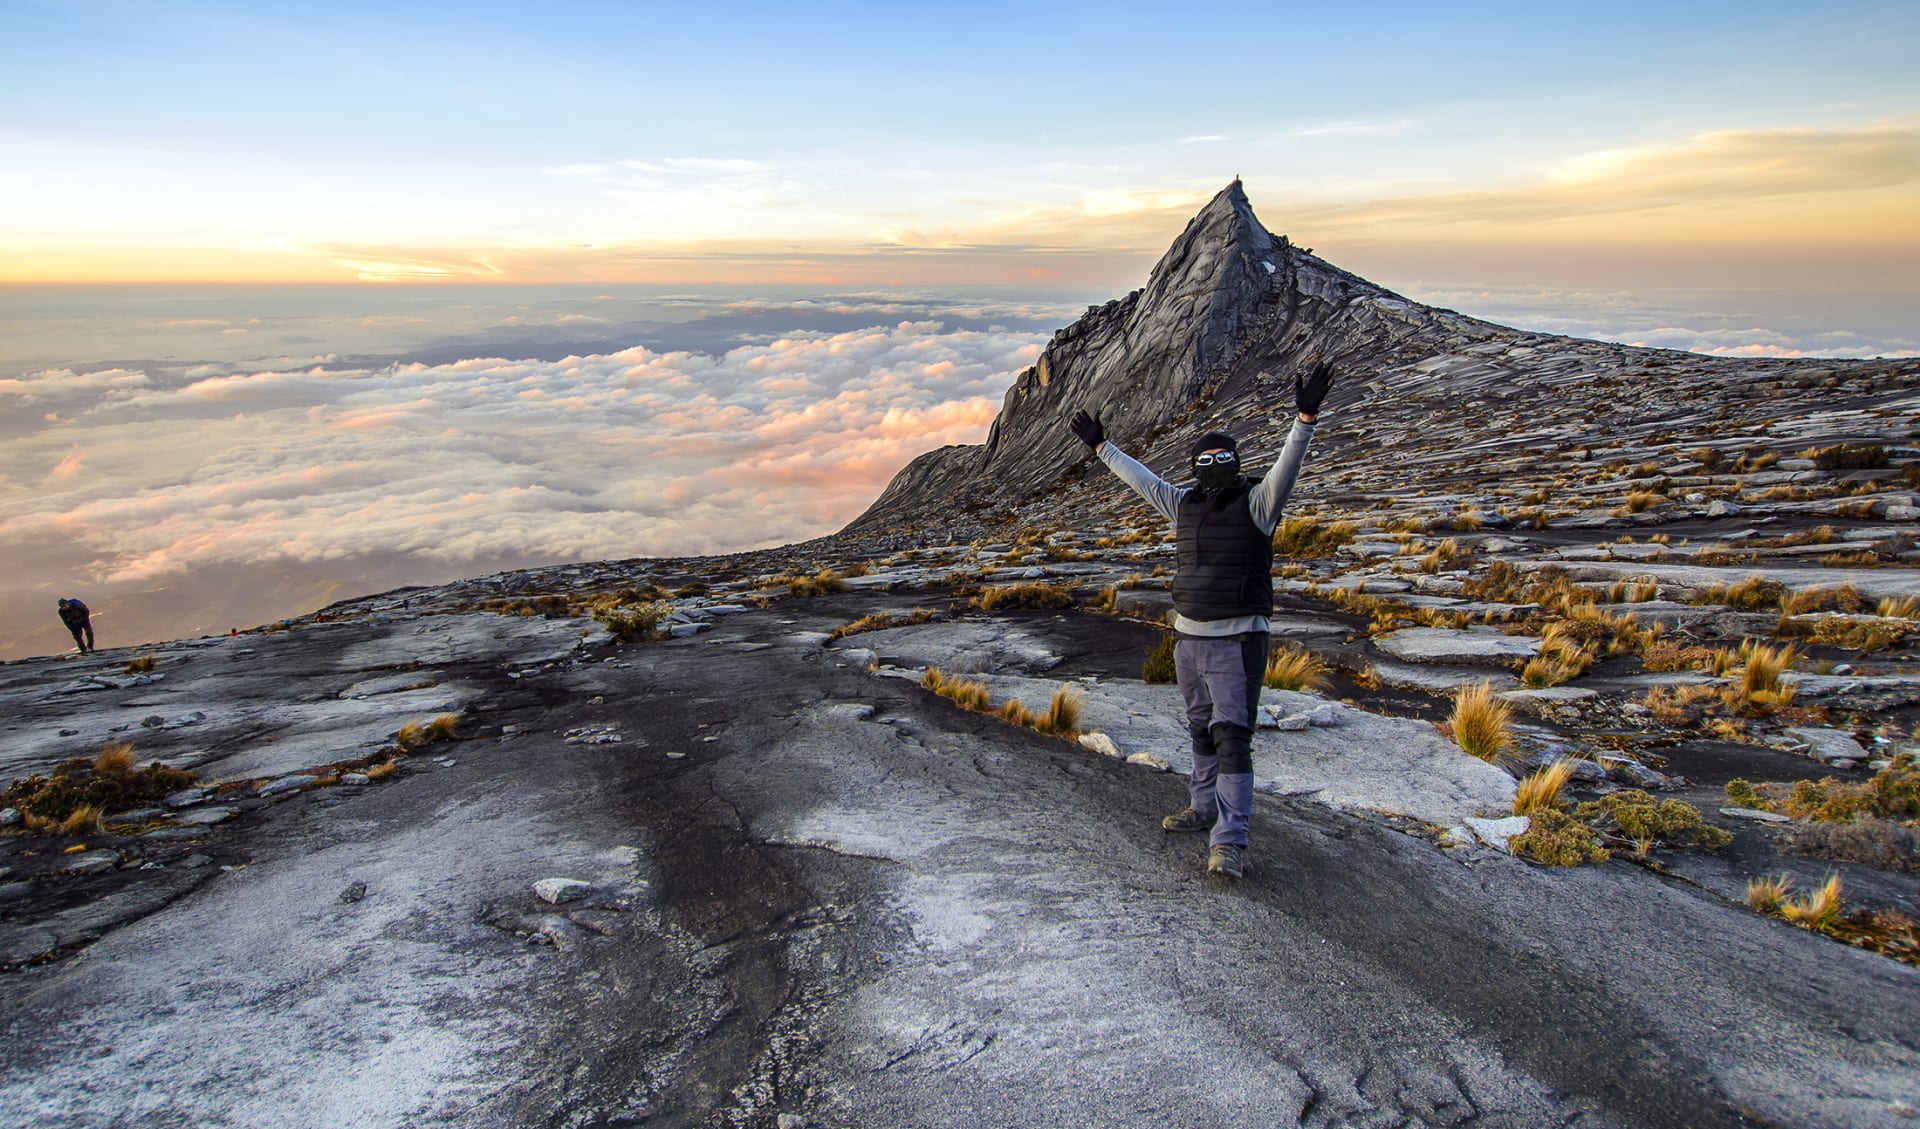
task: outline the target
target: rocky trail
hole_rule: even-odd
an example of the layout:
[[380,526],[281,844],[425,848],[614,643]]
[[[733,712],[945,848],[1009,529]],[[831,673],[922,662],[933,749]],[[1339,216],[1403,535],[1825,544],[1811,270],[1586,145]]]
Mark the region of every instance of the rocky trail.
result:
[[[1068,679],[1122,750],[1171,755],[1169,689],[1137,681],[1147,624],[1084,611],[972,613],[830,641],[828,632],[866,614],[926,607],[941,592],[875,588],[696,618],[712,626],[681,639],[617,645],[587,621],[434,610],[430,599],[273,632],[155,649],[154,682],[61,693],[110,657],[10,664],[0,690],[19,729],[66,728],[62,749],[93,748],[133,718],[141,755],[261,782],[151,818],[144,833],[97,836],[74,856],[20,836],[6,842],[7,1056],[0,1105],[10,1123],[56,1125],[446,1125],[769,1124],[781,1113],[813,1125],[1436,1124],[1525,1125],[1899,1124],[1920,1099],[1912,1026],[1920,985],[1912,968],[1758,916],[1707,882],[1618,862],[1575,870],[1541,869],[1481,845],[1444,847],[1422,830],[1503,801],[1511,781],[1441,741],[1414,750],[1432,726],[1358,711],[1333,725],[1262,731],[1253,872],[1237,887],[1204,876],[1202,844],[1160,831],[1157,817],[1185,803],[1181,777],[960,709],[910,678],[923,663],[983,671],[1005,691]],[[417,748],[384,780],[274,791],[323,734],[341,754],[446,705],[461,712],[456,738]],[[225,718],[242,685],[271,685],[285,708]],[[548,905],[533,884],[553,876],[585,883],[580,899]],[[61,873],[62,862],[106,849],[119,861],[98,873]],[[186,822],[211,807],[234,812],[221,822]]]

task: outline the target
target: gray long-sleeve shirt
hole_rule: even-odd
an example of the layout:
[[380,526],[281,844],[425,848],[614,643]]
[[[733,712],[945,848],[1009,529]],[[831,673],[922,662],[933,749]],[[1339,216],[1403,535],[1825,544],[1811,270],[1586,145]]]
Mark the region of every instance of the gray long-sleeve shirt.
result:
[[[1296,419],[1278,459],[1253,489],[1248,500],[1252,521],[1269,536],[1277,526],[1281,510],[1302,468],[1315,425]],[[1177,533],[1179,501],[1188,491],[1161,478],[1107,440],[1096,450],[1099,457],[1115,474],[1173,524]],[[1269,630],[1269,622],[1263,615],[1214,620],[1195,620],[1176,614],[1174,625],[1178,633],[1199,636],[1223,636]]]

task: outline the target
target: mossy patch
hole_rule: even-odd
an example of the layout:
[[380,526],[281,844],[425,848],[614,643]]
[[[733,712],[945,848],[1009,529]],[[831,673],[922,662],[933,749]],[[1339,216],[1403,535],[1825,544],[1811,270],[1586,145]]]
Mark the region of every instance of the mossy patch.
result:
[[96,759],[77,758],[62,763],[49,774],[16,781],[0,799],[0,806],[16,807],[29,829],[47,829],[59,825],[83,807],[106,812],[157,802],[169,794],[192,786],[199,778],[191,771],[172,768],[157,761],[137,769],[119,759],[103,756]]
[[1509,840],[1509,850],[1516,855],[1553,866],[1574,866],[1589,862],[1602,862],[1610,858],[1610,851],[1602,845],[1594,829],[1561,810],[1548,808],[1530,813],[1530,823],[1527,831]]

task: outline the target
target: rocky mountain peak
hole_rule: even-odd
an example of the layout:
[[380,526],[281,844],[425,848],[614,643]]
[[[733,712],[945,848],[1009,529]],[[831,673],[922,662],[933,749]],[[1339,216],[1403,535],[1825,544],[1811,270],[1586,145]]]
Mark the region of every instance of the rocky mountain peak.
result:
[[868,512],[847,527],[854,532],[943,523],[954,498],[979,508],[1017,500],[1047,488],[1086,456],[1067,424],[1079,408],[1099,413],[1111,437],[1136,453],[1150,449],[1174,426],[1207,407],[1237,401],[1260,388],[1278,388],[1299,364],[1322,352],[1345,350],[1360,337],[1340,314],[1359,299],[1411,304],[1315,258],[1263,226],[1238,180],[1225,187],[1196,214],[1151,271],[1145,287],[1096,307],[1054,335],[1036,364],[1016,378],[984,445],[932,451],[904,469]]

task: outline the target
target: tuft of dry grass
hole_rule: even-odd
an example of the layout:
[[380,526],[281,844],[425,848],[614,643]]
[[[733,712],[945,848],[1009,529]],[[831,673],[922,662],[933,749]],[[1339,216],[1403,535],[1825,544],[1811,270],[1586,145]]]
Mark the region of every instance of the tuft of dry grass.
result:
[[1783,897],[1778,906],[1778,913],[1786,921],[1814,931],[1824,931],[1839,915],[1841,907],[1841,881],[1837,873],[1830,873],[1825,883],[1801,899]]
[[158,664],[155,656],[149,654],[139,656],[128,662],[124,669],[124,673],[133,674],[149,672],[155,669]]
[[835,629],[830,638],[839,639],[862,633],[927,622],[935,618],[935,613],[927,609],[916,609],[909,614],[901,615],[885,612],[870,614]]
[[[1700,604],[1720,604],[1746,610],[1767,610],[1780,607],[1786,596],[1785,585],[1757,576],[1750,576],[1729,586],[1712,585],[1693,602]],[[1695,554],[1695,560],[1698,564],[1700,554]]]
[[1457,539],[1449,538],[1435,545],[1432,550],[1420,559],[1417,566],[1421,572],[1429,574],[1438,573],[1454,563],[1461,553]]
[[1776,874],[1760,878],[1749,878],[1746,884],[1746,900],[1750,908],[1767,915],[1777,914],[1790,886],[1790,880],[1786,874]]
[[73,809],[57,826],[58,833],[64,835],[74,835],[87,834],[98,831],[100,826],[101,807],[86,805]]
[[427,723],[425,730],[427,736],[430,741],[447,740],[453,738],[460,718],[458,714],[449,713],[437,716]]
[[1875,614],[1883,618],[1920,619],[1920,596],[1907,596],[1905,597],[1884,597],[1879,602]]
[[1723,691],[1723,699],[1730,710],[1736,713],[1764,714],[1790,705],[1794,694],[1793,688],[1782,685],[1781,677],[1797,656],[1795,648],[1790,645],[1777,649],[1766,645],[1749,643],[1740,648],[1744,664],[1736,680]]
[[1666,500],[1664,496],[1656,492],[1635,490],[1627,492],[1623,509],[1630,514],[1636,514],[1644,512],[1650,509],[1655,505]]
[[1309,692],[1325,691],[1331,684],[1325,663],[1307,649],[1282,644],[1269,654],[1262,682],[1267,688]]
[[1069,686],[1061,685],[1053,692],[1046,711],[1030,723],[1035,730],[1043,734],[1067,736],[1078,732],[1081,717],[1082,701],[1078,694]]
[[1019,727],[1034,727],[1035,717],[1032,711],[1023,706],[1019,698],[1011,698],[994,713],[1002,719]]
[[400,759],[391,757],[381,762],[370,766],[363,770],[365,775],[372,780],[380,780],[392,775],[397,769]]
[[1462,686],[1455,697],[1454,705],[1447,722],[1452,739],[1463,751],[1481,760],[1492,762],[1513,745],[1512,717],[1511,708],[1496,697],[1490,682],[1483,681]]
[[786,585],[789,595],[797,597],[811,597],[846,591],[847,586],[841,575],[830,567],[822,569],[811,577],[794,577],[786,579]]
[[124,775],[132,769],[135,758],[133,745],[126,743],[117,743],[103,748],[96,756],[93,762],[95,772],[107,776],[117,776]]
[[937,668],[931,667],[923,674],[920,685],[941,696],[947,698],[962,708],[978,712],[986,712],[990,704],[989,690],[983,682],[947,676]]
[[1561,792],[1572,776],[1575,766],[1572,760],[1562,757],[1545,767],[1538,769],[1519,783],[1511,810],[1516,815],[1528,815],[1538,810],[1559,807]]

